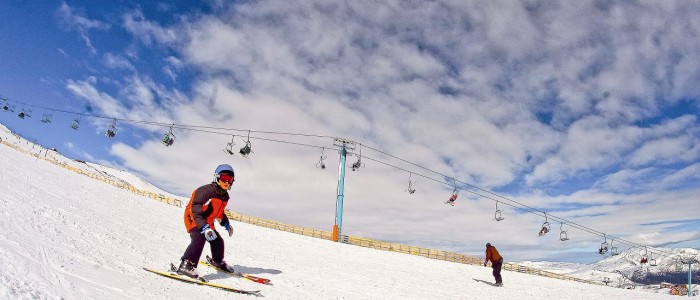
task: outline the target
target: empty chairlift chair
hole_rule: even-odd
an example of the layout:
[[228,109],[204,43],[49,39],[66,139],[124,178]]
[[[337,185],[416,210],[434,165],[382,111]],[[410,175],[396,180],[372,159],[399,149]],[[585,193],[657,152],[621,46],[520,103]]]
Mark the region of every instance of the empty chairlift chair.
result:
[[620,254],[619,248],[613,245],[614,241],[615,240],[611,240],[610,247],[611,254],[612,256],[616,256]]
[[232,139],[230,143],[227,143],[226,147],[222,150],[226,153],[230,155],[234,155],[235,151],[234,153],[233,146],[235,145],[234,138],[236,136],[232,135]]
[[560,239],[561,241],[565,241],[569,240],[568,236],[567,231],[563,230],[563,223],[560,223]]
[[494,219],[498,222],[503,220],[504,218],[502,216],[502,212],[499,208],[498,210],[498,201],[496,201],[496,209],[494,215]]

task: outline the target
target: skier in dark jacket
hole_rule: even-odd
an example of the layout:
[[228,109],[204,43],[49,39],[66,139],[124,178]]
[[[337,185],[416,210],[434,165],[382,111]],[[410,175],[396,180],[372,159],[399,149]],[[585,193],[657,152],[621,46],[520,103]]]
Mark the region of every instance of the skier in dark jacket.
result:
[[215,220],[227,230],[229,237],[234,231],[228,218],[224,213],[229,197],[228,193],[235,178],[234,169],[229,165],[223,164],[216,167],[214,182],[198,188],[193,192],[184,214],[184,224],[190,236],[191,241],[181,258],[181,264],[177,270],[178,274],[194,278],[199,276],[196,270],[206,241],[210,242],[212,258],[211,264],[218,268],[233,272],[233,268],[227,265],[224,259],[224,242],[214,225]]
[[491,261],[493,270],[493,275],[496,281],[495,286],[503,286],[502,279],[501,274],[500,274],[503,261],[502,257],[496,249],[496,248],[489,243],[487,243],[486,248],[484,264],[482,265],[486,266],[488,261]]

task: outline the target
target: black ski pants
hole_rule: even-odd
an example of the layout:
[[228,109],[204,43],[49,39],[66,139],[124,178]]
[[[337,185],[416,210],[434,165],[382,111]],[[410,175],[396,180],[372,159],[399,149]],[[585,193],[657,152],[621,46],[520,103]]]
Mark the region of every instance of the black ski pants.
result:
[[[201,257],[206,240],[205,236],[197,228],[193,228],[189,233],[191,241],[181,259],[186,259],[191,261],[196,267]],[[223,261],[224,255],[224,244],[223,237],[215,230],[217,237],[214,241],[209,241],[211,249],[212,258],[215,262],[219,262]]]
[[493,275],[495,279],[496,283],[502,283],[501,270],[503,262],[502,258],[501,260],[492,264],[493,271]]

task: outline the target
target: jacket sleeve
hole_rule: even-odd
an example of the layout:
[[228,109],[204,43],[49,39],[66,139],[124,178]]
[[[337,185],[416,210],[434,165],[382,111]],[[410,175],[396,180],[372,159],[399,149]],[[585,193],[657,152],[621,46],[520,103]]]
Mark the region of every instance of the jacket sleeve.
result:
[[225,213],[224,213],[221,220],[219,224],[222,226],[226,226],[224,225],[228,223],[230,224],[229,220]]
[[203,206],[209,198],[209,194],[206,189],[207,188],[203,188],[196,193],[192,203],[191,211],[194,218],[195,223],[198,229],[200,229],[205,226],[207,222],[206,218],[203,213]]

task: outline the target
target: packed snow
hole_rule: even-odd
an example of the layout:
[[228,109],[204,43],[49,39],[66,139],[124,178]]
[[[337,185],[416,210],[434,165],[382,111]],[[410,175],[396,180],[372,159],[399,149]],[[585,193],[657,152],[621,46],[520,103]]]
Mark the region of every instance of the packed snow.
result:
[[[190,240],[182,223],[183,209],[150,199],[70,171],[0,144],[0,183],[2,187],[0,224],[5,230],[0,233],[0,298],[9,299],[252,299],[256,297],[177,281],[144,271],[143,266],[166,270],[171,262],[176,264]],[[673,296],[634,290],[628,290],[548,278],[513,272],[503,271],[504,287],[494,287],[490,268],[454,263],[398,253],[360,247],[234,222],[235,231],[232,237],[226,237],[226,260],[239,271],[271,279],[273,285],[263,285],[219,273],[201,266],[198,271],[212,282],[247,289],[261,290],[263,296],[270,299],[574,299],[665,299]],[[236,190],[234,185],[229,208],[236,210]],[[4,141],[13,142],[13,137],[3,130],[0,134]],[[210,178],[202,178],[202,182],[191,182],[192,189],[207,183]],[[499,249],[507,261],[508,249]],[[27,147],[32,146],[20,140],[17,145]],[[206,245],[204,255],[210,254]]]

